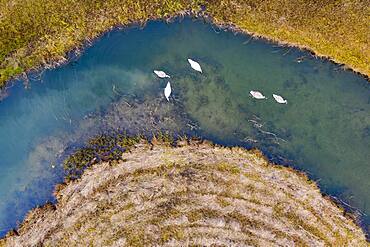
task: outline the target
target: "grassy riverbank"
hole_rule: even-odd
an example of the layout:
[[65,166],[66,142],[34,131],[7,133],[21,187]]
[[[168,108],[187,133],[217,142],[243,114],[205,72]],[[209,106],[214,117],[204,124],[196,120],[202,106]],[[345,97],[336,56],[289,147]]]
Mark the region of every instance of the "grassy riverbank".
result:
[[[343,211],[327,198],[322,196],[317,186],[304,175],[286,167],[269,164],[259,151],[215,146],[207,142],[186,139],[177,142],[175,147],[164,141],[153,140],[150,144],[144,140],[134,139],[129,145],[130,151],[122,153],[120,159],[99,163],[88,168],[80,178],[57,187],[56,195],[58,202],[56,206],[49,204],[31,211],[18,230],[10,233],[0,241],[0,246],[146,246],[220,245],[225,247],[231,243],[240,246],[368,246],[363,232],[351,219],[344,216]],[[128,147],[126,140],[121,147]]]
[[356,71],[368,76],[370,75],[370,46],[369,39],[370,35],[369,22],[370,7],[368,1],[358,0],[349,1],[347,0],[325,0],[321,1],[301,0],[285,0],[281,1],[273,0],[262,1],[258,0],[250,0],[246,1],[240,0],[219,0],[217,4],[210,4],[207,9],[214,18],[216,23],[226,23],[234,25],[239,28],[283,43],[288,43],[314,51],[317,55],[329,57],[338,63],[342,63]]
[[336,1],[312,1],[302,0],[298,1],[288,0],[283,1],[271,0],[267,1],[251,0],[220,0],[210,1],[200,0],[196,1],[182,0],[167,1],[153,0],[124,1],[114,0],[77,1],[67,0],[58,1],[42,0],[0,0],[0,86],[14,76],[33,68],[56,65],[61,62],[65,61],[66,52],[82,46],[85,41],[90,41],[106,30],[118,25],[125,25],[135,22],[143,22],[155,18],[165,18],[190,11],[199,12],[201,4],[206,7],[205,14],[209,15],[219,24],[232,24],[245,31],[280,41],[294,44],[311,49],[318,54],[328,56],[334,60],[366,75],[370,75],[370,49],[368,39],[369,35],[368,22],[369,7],[365,1],[359,0],[348,1],[344,0]]

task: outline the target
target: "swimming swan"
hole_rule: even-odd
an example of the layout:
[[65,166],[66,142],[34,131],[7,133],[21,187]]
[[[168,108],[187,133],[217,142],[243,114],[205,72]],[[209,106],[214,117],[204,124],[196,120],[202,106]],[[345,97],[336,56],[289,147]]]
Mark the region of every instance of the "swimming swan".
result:
[[266,98],[261,92],[257,91],[250,91],[251,96],[256,99],[266,99]]
[[273,97],[275,100],[276,101],[281,104],[287,104],[287,100],[285,100],[282,96],[274,94],[273,93]]
[[172,92],[170,82],[168,82],[164,90],[164,94],[168,102],[169,100],[169,98],[171,94],[171,90]]
[[153,72],[160,78],[170,78],[170,76],[168,75],[163,71],[154,70]]
[[197,71],[201,73],[202,73],[202,71],[201,67],[199,63],[189,58],[188,61],[192,68]]

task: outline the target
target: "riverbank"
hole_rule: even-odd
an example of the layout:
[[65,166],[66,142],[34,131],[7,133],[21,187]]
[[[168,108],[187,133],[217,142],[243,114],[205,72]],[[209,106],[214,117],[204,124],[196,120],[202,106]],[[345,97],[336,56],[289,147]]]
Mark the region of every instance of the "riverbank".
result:
[[34,246],[38,245],[55,246],[73,245],[84,246],[91,244],[109,246],[141,246],[149,244],[169,245],[182,245],[186,243],[219,244],[235,243],[241,245],[288,245],[297,244],[302,245],[367,246],[364,233],[352,220],[344,215],[344,211],[327,198],[322,196],[317,186],[304,175],[288,168],[270,164],[265,159],[260,152],[247,150],[240,148],[224,148],[200,141],[179,141],[175,147],[162,142],[154,141],[150,144],[145,141],[135,141],[135,145],[122,155],[122,160],[98,163],[92,166],[85,171],[81,178],[57,187],[56,195],[58,202],[55,206],[49,205],[32,210],[18,230],[8,234],[6,238],[0,241],[0,246]]
[[112,0],[100,2],[74,1],[65,0],[56,2],[45,0],[34,0],[22,1],[0,1],[0,86],[4,86],[7,80],[30,70],[42,67],[49,68],[66,62],[67,52],[72,51],[78,52],[87,43],[113,27],[137,23],[142,24],[151,19],[167,18],[192,13],[211,18],[216,24],[229,27],[237,27],[237,30],[268,38],[276,41],[309,49],[318,55],[327,57],[338,63],[346,64],[345,68],[350,68],[368,77],[370,73],[370,49],[367,40],[369,33],[367,26],[367,13],[369,8],[364,1],[338,1],[331,3],[296,1],[287,0],[283,2],[274,0],[260,2],[235,0],[224,1],[220,0],[210,2],[201,0],[197,1],[179,0],[167,2],[163,1],[123,1]]

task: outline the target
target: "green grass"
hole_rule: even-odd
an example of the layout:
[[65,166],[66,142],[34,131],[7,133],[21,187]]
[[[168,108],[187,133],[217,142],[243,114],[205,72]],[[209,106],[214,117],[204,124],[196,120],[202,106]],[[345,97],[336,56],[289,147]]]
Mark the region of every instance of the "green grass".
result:
[[7,80],[26,71],[46,65],[56,65],[63,61],[67,52],[76,48],[81,48],[85,41],[90,41],[102,33],[117,25],[125,25],[135,22],[143,22],[155,18],[165,18],[191,10],[197,13],[200,9],[200,5],[206,5],[206,13],[212,16],[217,23],[224,24],[234,24],[243,30],[284,42],[293,43],[300,46],[310,48],[318,54],[328,56],[339,63],[343,63],[365,75],[370,75],[369,29],[367,24],[370,20],[369,14],[370,8],[366,0],[216,0],[212,1],[198,0],[194,1],[186,0],[87,0],[0,0],[0,86],[4,85]]

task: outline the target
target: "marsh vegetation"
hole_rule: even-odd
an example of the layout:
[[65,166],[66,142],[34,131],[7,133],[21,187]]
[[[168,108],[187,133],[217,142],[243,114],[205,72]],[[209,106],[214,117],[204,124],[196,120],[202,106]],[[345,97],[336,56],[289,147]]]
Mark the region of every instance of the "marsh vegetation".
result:
[[210,17],[219,25],[232,25],[241,30],[270,38],[277,41],[295,44],[302,47],[306,47],[320,55],[326,56],[368,76],[370,72],[369,63],[370,51],[368,39],[369,35],[368,22],[369,4],[366,0],[341,1],[326,1],[288,0],[282,1],[270,0],[266,1],[254,0],[219,0],[213,1],[199,0],[195,1],[185,0],[164,1],[156,0],[121,1],[117,0],[76,1],[66,0],[61,1],[39,0],[0,0],[0,86],[4,84],[7,80],[32,68],[43,66],[49,67],[65,62],[67,58],[66,53],[74,49],[78,49],[112,27],[138,23],[143,24],[150,19],[165,18],[192,13]]
[[364,234],[351,220],[343,215],[343,210],[321,195],[319,189],[303,175],[284,167],[268,164],[259,151],[247,151],[241,148],[225,148],[197,140],[182,139],[175,147],[159,140],[153,145],[144,140],[136,141],[130,152],[123,154],[121,161],[102,162],[87,169],[80,179],[72,181],[58,187],[56,194],[58,201],[56,207],[49,205],[31,211],[19,229],[0,241],[0,246],[63,246],[67,245],[80,246],[140,246],[155,245],[159,246],[210,245],[228,245],[279,246],[283,245],[316,246],[324,245],[343,246],[367,246]]
[[[110,130],[128,130],[129,134],[163,132],[172,134],[182,132],[198,135],[225,145],[261,149],[270,161],[291,166],[305,171],[318,182],[324,192],[337,197],[355,210],[359,209],[359,215],[365,230],[370,222],[366,217],[369,213],[368,173],[369,119],[369,84],[363,78],[325,61],[317,59],[309,53],[287,47],[282,47],[243,35],[219,31],[217,27],[188,18],[170,25],[160,22],[149,22],[144,29],[131,28],[109,32],[72,62],[56,69],[29,74],[28,90],[24,90],[20,82],[7,90],[8,95],[0,102],[0,165],[1,169],[0,190],[0,220],[2,235],[8,229],[16,226],[16,221],[22,219],[28,210],[47,201],[53,201],[52,192],[54,184],[63,180],[62,160],[66,155],[76,153],[80,147],[92,148],[87,141],[92,137],[108,134]],[[251,89],[257,89],[270,96],[275,92],[282,95],[289,100],[289,105],[279,105],[270,101],[256,102],[248,95]],[[159,79],[152,73],[153,69],[164,69],[173,76],[171,82],[173,89],[170,103],[163,97],[163,90],[167,82]],[[188,56],[200,62],[203,70],[202,74],[191,69],[187,61]],[[73,176],[79,166],[84,167],[87,163],[80,164],[74,163],[69,170]]]

